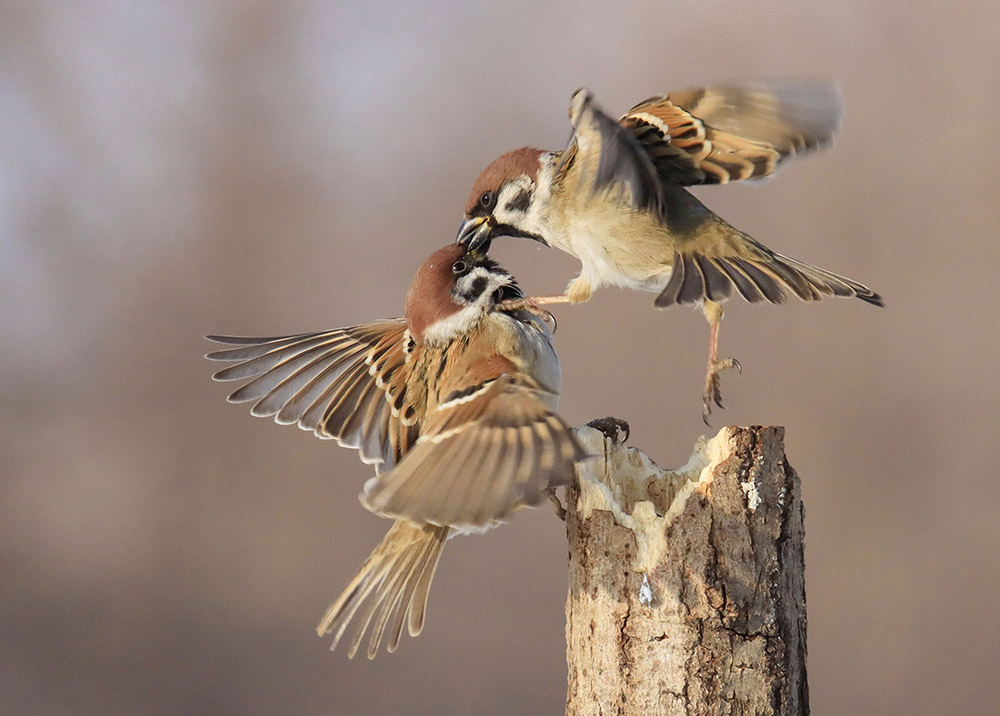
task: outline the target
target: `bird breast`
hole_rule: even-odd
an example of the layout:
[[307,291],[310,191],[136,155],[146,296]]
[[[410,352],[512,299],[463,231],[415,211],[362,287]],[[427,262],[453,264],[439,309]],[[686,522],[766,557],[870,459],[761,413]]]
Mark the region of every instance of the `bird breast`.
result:
[[[519,372],[531,378],[552,395],[546,399],[555,410],[561,388],[561,371],[559,361],[552,344],[550,332],[541,321],[525,311],[511,313],[495,311],[486,314],[471,336],[462,361],[467,364],[497,356],[511,362]],[[456,369],[462,370],[457,364]]]
[[583,265],[583,273],[593,286],[614,285],[640,290],[659,291],[668,283],[675,245],[666,226],[649,213],[635,210],[610,198],[580,203],[552,217],[550,236],[553,245],[577,257]]

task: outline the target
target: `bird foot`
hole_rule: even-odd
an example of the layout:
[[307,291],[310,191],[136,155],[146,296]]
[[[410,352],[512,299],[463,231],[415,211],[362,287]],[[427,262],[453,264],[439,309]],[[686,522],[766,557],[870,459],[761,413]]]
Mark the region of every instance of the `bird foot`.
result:
[[721,396],[721,382],[719,373],[727,369],[736,368],[738,373],[742,373],[742,367],[738,360],[730,358],[720,361],[710,361],[708,367],[705,383],[705,389],[703,395],[703,420],[706,425],[710,425],[709,420],[712,410],[713,403],[720,408],[725,409]]
[[[611,416],[593,420],[587,423],[587,426],[597,429],[601,432],[614,443],[624,443],[628,440],[630,433],[630,427],[628,422]],[[618,437],[620,431],[623,435],[619,441]]]

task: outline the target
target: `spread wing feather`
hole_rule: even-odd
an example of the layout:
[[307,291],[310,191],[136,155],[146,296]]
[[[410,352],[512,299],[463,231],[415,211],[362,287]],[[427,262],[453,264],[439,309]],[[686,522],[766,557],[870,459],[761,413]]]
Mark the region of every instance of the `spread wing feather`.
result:
[[361,499],[367,508],[377,513],[433,524],[469,528],[484,528],[509,515],[518,505],[538,503],[547,487],[567,484],[574,478],[573,464],[587,457],[565,424],[543,401],[541,389],[531,379],[506,373],[490,379],[442,404],[425,425],[416,445],[393,471],[382,474],[368,481]]
[[644,147],[628,129],[601,110],[593,100],[593,95],[586,89],[576,91],[571,101],[570,120],[575,132],[569,146],[562,156],[560,170],[565,171],[573,161],[583,164],[583,181],[579,189],[592,193],[616,192],[625,197],[633,207],[663,217],[665,209],[665,201],[656,168]]
[[406,403],[406,322],[401,318],[336,330],[268,338],[209,336],[210,340],[235,347],[208,353],[209,359],[236,363],[217,372],[212,378],[219,381],[247,381],[228,397],[232,403],[252,402],[251,414],[260,417],[273,416],[278,424],[296,424],[322,438],[334,439],[343,446],[358,449],[362,460],[381,469],[391,469],[416,439],[417,426],[402,424],[399,416]]
[[839,91],[834,84],[823,82],[773,82],[682,90],[644,100],[628,111],[619,121],[643,146],[663,181],[680,184],[716,184],[768,176],[785,160],[797,154],[829,144],[839,126],[842,111]]

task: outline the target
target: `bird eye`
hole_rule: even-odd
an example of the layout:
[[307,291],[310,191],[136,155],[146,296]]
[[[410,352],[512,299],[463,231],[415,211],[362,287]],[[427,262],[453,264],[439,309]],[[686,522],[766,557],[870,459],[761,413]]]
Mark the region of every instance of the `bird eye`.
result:
[[482,194],[479,201],[480,206],[485,210],[490,211],[495,207],[497,198],[496,193],[492,191],[489,191]]
[[458,260],[453,264],[452,269],[453,273],[458,274],[465,272],[467,268],[467,263],[463,260]]

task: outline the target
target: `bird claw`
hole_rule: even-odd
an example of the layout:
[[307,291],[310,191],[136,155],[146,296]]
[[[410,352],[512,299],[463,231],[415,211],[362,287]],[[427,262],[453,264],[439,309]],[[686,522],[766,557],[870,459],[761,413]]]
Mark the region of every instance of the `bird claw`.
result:
[[[601,432],[614,443],[625,443],[628,439],[630,435],[630,427],[628,422],[611,416],[593,420],[587,423],[587,426],[597,429]],[[623,433],[623,436],[619,441],[618,436],[619,432]]]
[[558,325],[554,315],[549,311],[542,308],[530,298],[518,298],[506,300],[495,305],[497,310],[508,312],[520,310],[526,311],[539,318],[544,322],[552,324],[552,333],[556,332]]
[[540,316],[544,322],[550,323],[552,324],[551,333],[555,334],[558,328],[558,324],[554,314],[547,310],[538,308],[541,314],[535,314]]
[[710,362],[706,376],[705,389],[703,396],[703,420],[706,425],[710,425],[709,418],[712,412],[712,402],[721,409],[726,409],[721,397],[721,382],[719,373],[724,370],[733,368],[737,369],[738,373],[742,375],[742,367],[738,360],[731,358],[720,361]]

